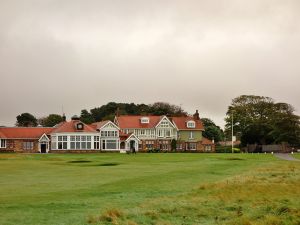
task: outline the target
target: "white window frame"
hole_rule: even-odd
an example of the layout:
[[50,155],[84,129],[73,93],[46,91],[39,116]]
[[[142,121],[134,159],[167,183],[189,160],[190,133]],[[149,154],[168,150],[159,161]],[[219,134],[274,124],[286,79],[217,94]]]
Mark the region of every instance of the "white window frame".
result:
[[32,141],[23,141],[23,142],[22,146],[23,150],[33,150],[34,148],[34,142]]
[[[195,143],[189,143],[189,150],[196,150],[197,148],[197,144]],[[193,145],[193,148],[190,146]]]
[[164,130],[160,129],[158,131],[158,137],[164,137]]
[[6,148],[6,143],[7,143],[6,139],[0,139],[0,148]]
[[212,146],[210,145],[205,145],[205,151],[212,151]]
[[[102,139],[101,142],[101,150],[118,150],[119,148],[119,141],[116,139]],[[116,148],[108,148],[108,142],[110,143],[114,143],[116,144]],[[103,147],[104,145],[104,149]]]
[[194,139],[194,135],[193,131],[190,131],[189,139]]
[[148,117],[142,117],[140,121],[141,121],[142,124],[149,124],[150,120]]
[[196,125],[194,121],[188,121],[187,124],[187,128],[195,128],[195,124]]

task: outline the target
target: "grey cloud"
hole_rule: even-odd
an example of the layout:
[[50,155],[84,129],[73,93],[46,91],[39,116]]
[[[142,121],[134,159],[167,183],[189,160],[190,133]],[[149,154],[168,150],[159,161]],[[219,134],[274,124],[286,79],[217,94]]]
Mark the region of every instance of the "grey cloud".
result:
[[90,108],[104,104],[109,101],[147,103],[158,101],[167,101],[181,105],[191,113],[198,107],[203,116],[210,117],[222,126],[227,107],[233,98],[241,94],[253,94],[270,96],[276,100],[291,103],[300,112],[298,84],[300,68],[298,61],[300,54],[300,14],[300,3],[296,0],[282,1],[278,0],[230,1],[169,0],[163,1],[118,0],[112,1],[46,0],[10,1],[0,1],[0,68],[1,86],[0,93],[2,100],[0,115],[0,124],[11,125],[15,122],[15,117],[21,113],[27,111],[39,116],[51,113],[61,113],[62,104],[68,115],[77,114],[84,108]]

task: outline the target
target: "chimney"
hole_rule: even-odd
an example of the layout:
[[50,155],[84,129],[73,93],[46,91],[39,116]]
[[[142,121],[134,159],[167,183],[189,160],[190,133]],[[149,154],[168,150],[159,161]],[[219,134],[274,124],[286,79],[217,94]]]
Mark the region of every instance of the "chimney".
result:
[[196,120],[200,120],[199,114],[197,109],[196,112],[193,116],[194,119]]

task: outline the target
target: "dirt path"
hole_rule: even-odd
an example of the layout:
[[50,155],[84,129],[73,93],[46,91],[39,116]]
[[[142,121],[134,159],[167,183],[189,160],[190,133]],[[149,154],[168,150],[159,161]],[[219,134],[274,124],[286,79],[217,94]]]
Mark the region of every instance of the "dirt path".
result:
[[283,160],[294,161],[300,161],[300,160],[293,157],[292,156],[291,154],[287,154],[286,152],[286,154],[282,153],[275,153],[277,154],[273,154],[278,158]]

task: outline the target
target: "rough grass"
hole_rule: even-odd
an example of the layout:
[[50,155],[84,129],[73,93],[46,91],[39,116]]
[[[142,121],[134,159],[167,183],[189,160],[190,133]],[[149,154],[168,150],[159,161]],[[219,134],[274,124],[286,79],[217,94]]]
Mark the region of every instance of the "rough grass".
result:
[[251,225],[271,225],[300,224],[300,164],[289,163],[283,165],[279,168],[274,165],[258,168],[254,171],[239,175],[221,181],[201,185],[196,189],[186,194],[168,197],[160,197],[138,206],[132,209],[127,209],[125,214],[121,217],[114,220],[114,224],[128,224],[129,221],[138,224],[223,224],[234,225],[238,224]]
[[127,224],[131,225],[142,224],[260,224],[300,224],[300,197],[299,187],[300,183],[300,163],[279,160],[271,155],[255,154],[188,154],[139,154],[135,155],[117,154],[69,154],[65,155],[49,154],[0,154],[0,208],[1,212],[0,224],[46,224]]

